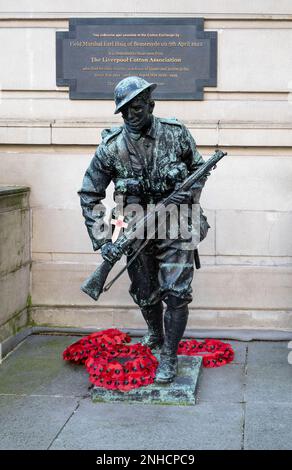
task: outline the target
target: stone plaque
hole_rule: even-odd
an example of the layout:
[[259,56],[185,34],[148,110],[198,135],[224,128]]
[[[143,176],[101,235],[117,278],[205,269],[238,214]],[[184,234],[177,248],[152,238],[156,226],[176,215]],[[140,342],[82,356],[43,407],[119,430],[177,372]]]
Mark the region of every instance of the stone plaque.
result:
[[112,99],[115,85],[126,76],[140,76],[148,81],[157,83],[158,87],[153,96],[157,100],[202,100],[204,86],[217,86],[217,32],[213,31],[204,32],[204,18],[74,18],[69,20],[69,32],[56,32],[56,64],[57,86],[69,86],[70,94],[70,99]]

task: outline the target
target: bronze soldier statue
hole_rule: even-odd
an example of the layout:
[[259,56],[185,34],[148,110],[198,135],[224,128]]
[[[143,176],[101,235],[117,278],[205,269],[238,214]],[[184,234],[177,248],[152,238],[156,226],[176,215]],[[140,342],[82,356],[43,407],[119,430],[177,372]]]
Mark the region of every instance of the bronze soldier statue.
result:
[[[104,211],[97,212],[95,208],[104,199],[107,186],[113,181],[115,186],[115,195],[122,195],[125,206],[136,202],[145,208],[149,203],[156,204],[172,193],[177,184],[200,167],[204,162],[188,129],[180,122],[174,118],[170,119],[158,118],[153,115],[154,103],[150,93],[158,86],[139,77],[127,77],[117,84],[115,91],[116,114],[121,112],[124,122],[124,126],[103,130],[102,140],[85,174],[81,190],[79,192],[83,214],[87,228],[94,250],[101,249],[102,257],[109,262],[121,256],[116,245],[105,236],[97,238],[94,233],[94,225],[97,219],[103,217]],[[148,327],[148,332],[141,342],[151,348],[161,348],[160,360],[155,380],[159,383],[170,383],[177,375],[177,348],[186,328],[188,317],[188,305],[192,300],[192,290],[191,286],[194,269],[194,248],[186,247],[185,240],[179,235],[174,239],[152,238],[128,267],[128,272],[131,282],[130,293],[135,303],[139,306]],[[172,202],[178,206],[182,204],[198,204],[206,176],[188,190],[174,196]],[[206,236],[209,226],[201,210],[200,241]],[[163,323],[163,301],[166,305]],[[128,259],[133,255],[129,251]]]

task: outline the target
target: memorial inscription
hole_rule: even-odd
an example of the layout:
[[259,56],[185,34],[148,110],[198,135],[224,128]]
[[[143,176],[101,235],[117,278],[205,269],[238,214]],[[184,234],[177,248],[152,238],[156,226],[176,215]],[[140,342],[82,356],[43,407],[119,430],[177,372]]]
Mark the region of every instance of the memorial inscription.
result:
[[69,93],[70,99],[112,99],[112,90],[119,81],[129,75],[139,76],[149,81],[155,81],[159,86],[155,94],[155,99],[174,100],[203,100],[203,90],[205,86],[217,86],[217,33],[213,31],[204,32],[204,18],[81,18],[69,19],[69,32],[56,32],[56,58],[57,86],[69,86]]

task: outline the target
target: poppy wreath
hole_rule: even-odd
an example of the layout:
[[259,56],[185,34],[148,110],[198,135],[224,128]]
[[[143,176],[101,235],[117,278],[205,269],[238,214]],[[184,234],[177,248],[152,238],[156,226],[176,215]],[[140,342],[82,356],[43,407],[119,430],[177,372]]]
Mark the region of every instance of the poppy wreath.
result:
[[111,390],[119,390],[124,392],[138,387],[149,385],[154,382],[155,375],[158,361],[149,348],[138,343],[129,345],[123,344],[117,344],[113,345],[106,350],[91,351],[85,364],[89,375],[89,380],[96,386],[102,387]]
[[234,353],[233,349],[230,344],[218,340],[210,339],[206,339],[205,341],[199,342],[195,340],[191,340],[181,341],[179,344],[177,353],[180,355],[195,356],[202,356],[203,366],[207,368],[213,368],[222,366],[233,361],[234,357]]
[[86,368],[89,373],[89,379],[94,385],[113,390],[113,389],[126,391],[153,383],[158,362],[148,347],[144,346],[139,343],[130,345],[128,344],[131,340],[130,336],[116,329],[108,329],[87,336],[67,347],[63,353],[63,359],[78,364],[85,364]]
[[67,347],[63,353],[63,359],[69,361],[74,362],[78,364],[85,364],[90,352],[93,351],[105,351],[109,348],[115,345],[120,345],[125,343],[129,343],[131,340],[130,336],[124,333],[117,329],[109,329],[91,334],[82,338],[78,341],[71,345]]
[[[143,346],[141,343],[129,344],[131,340],[130,336],[117,329],[109,329],[91,334],[82,338],[73,344],[67,347],[63,353],[63,359],[78,364],[85,364],[87,370],[89,374],[89,379],[94,385],[111,390],[119,390],[125,392],[135,388],[148,385],[154,382],[155,375],[158,361],[147,346]],[[177,354],[191,356],[202,356],[203,360],[203,366],[207,368],[212,368],[219,367],[231,362],[234,358],[234,352],[230,344],[218,340],[210,339],[206,339],[205,341],[185,340],[179,343]]]

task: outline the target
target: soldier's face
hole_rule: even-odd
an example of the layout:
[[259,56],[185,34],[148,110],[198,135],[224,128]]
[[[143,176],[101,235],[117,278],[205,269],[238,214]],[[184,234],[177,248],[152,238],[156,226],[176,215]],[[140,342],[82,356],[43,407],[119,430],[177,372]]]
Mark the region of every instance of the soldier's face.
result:
[[123,118],[127,126],[131,129],[135,130],[140,131],[148,125],[150,121],[151,117],[151,111],[150,100],[147,100],[147,102],[138,96],[138,97],[129,102],[130,103],[121,110]]

